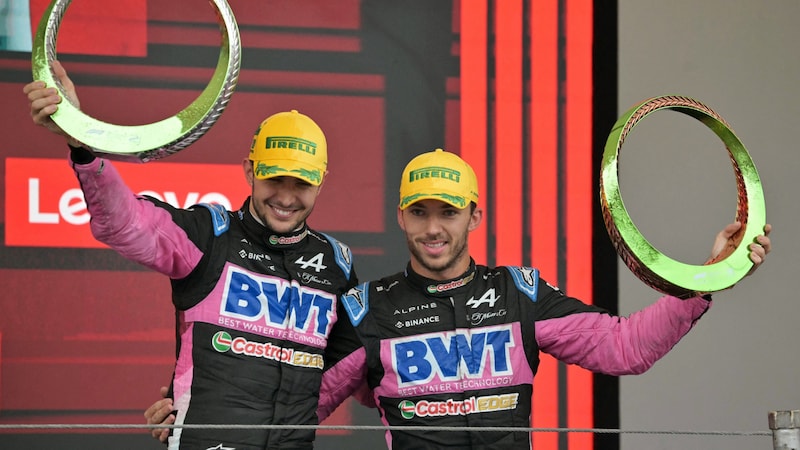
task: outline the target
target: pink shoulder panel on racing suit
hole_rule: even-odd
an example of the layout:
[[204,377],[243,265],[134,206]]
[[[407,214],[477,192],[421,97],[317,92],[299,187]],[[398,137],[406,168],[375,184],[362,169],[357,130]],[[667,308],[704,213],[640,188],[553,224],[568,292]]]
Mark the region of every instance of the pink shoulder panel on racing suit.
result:
[[92,217],[91,228],[94,237],[114,249],[123,256],[174,279],[182,279],[190,273],[202,257],[202,253],[188,238],[185,232],[173,222],[167,211],[140,197],[136,196],[124,182],[112,164],[102,158],[97,158],[88,164],[71,164],[81,184],[88,209]]
[[652,367],[655,362],[668,353],[708,309],[712,303],[699,297],[683,300],[665,295],[653,304],[627,317],[619,317],[606,314],[588,313],[573,314],[560,318],[543,320],[536,323],[536,337],[541,350],[567,363],[577,364],[589,370],[610,375],[621,375],[640,374]]

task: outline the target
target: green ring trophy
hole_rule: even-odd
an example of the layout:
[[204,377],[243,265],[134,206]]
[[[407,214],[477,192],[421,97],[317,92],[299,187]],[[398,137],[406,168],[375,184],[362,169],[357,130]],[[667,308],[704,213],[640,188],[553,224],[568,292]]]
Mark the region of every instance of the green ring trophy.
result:
[[114,125],[92,118],[78,109],[65,94],[63,88],[51,69],[51,62],[55,60],[57,35],[65,11],[72,0],[53,0],[41,19],[34,39],[32,51],[32,66],[34,79],[44,81],[47,85],[56,87],[64,100],[51,118],[69,135],[109,159],[138,162],[146,162],[164,158],[189,146],[205,134],[222,114],[232,95],[238,80],[241,57],[241,48],[238,27],[230,7],[225,0],[209,0],[216,9],[222,37],[219,59],[212,79],[200,95],[185,109],[174,116],[151,124],[130,126]]
[[[605,145],[601,169],[600,192],[602,211],[605,225],[615,249],[627,266],[641,281],[660,292],[683,298],[727,289],[747,275],[753,264],[749,257],[748,245],[762,232],[766,222],[765,200],[759,176],[747,150],[722,117],[705,105],[693,99],[679,96],[663,96],[649,99],[630,109],[615,123]],[[653,112],[664,109],[673,110],[695,118],[712,130],[725,144],[736,175],[738,196],[736,219],[744,225],[738,234],[736,247],[728,256],[721,255],[703,265],[692,265],[679,262],[661,253],[644,238],[632,221],[622,201],[618,180],[618,166],[620,151],[626,137],[637,123]]]

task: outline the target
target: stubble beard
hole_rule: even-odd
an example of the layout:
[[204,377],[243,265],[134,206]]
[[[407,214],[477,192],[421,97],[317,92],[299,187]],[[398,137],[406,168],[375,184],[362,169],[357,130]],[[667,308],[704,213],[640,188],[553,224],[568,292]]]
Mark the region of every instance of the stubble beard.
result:
[[[302,227],[311,212],[309,209],[301,218],[293,223],[289,229],[285,229],[286,222],[279,222],[271,220],[267,213],[266,209],[271,207],[270,206],[258,203],[254,203],[254,210],[258,219],[271,231],[282,234],[289,233]],[[281,225],[280,230],[273,221]]]
[[[453,247],[453,251],[450,257],[436,265],[436,260],[426,257],[416,244],[417,244],[413,239],[407,236],[407,242],[409,250],[415,260],[425,269],[433,274],[439,275],[446,271],[455,267],[463,258],[467,251],[467,241],[466,237],[452,243]],[[424,244],[418,244],[421,246]]]

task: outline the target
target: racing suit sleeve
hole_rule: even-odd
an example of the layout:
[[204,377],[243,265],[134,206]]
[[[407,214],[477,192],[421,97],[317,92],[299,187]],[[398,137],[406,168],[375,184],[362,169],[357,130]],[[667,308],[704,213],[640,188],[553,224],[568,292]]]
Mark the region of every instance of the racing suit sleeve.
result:
[[94,237],[112,248],[124,257],[175,279],[183,278],[188,275],[201,259],[202,253],[186,234],[171,218],[169,212],[134,194],[124,182],[115,168],[110,162],[101,158],[96,158],[85,164],[72,163],[72,167],[80,183],[91,219],[90,226]]
[[339,301],[338,312],[338,319],[331,332],[325,352],[325,365],[320,388],[320,395],[317,412],[320,423],[336,410],[346,399],[352,395],[361,403],[369,407],[375,407],[374,401],[371,396],[371,392],[367,386],[366,377],[367,371],[366,352],[356,333],[354,328],[342,306]]
[[376,407],[371,390],[367,387],[366,374],[366,351],[361,347],[323,373],[320,391],[320,395],[317,412],[320,423],[324,420],[338,408],[348,397],[352,396],[366,407]]
[[544,297],[540,296],[540,301],[551,304],[551,310],[561,310],[556,316],[535,321],[536,340],[541,350],[566,363],[575,364],[594,372],[617,376],[643,373],[669,352],[711,306],[711,302],[699,297],[683,300],[670,296],[665,296],[645,308],[626,317],[615,316],[598,308],[587,305],[574,298],[566,297],[559,290],[545,289]]

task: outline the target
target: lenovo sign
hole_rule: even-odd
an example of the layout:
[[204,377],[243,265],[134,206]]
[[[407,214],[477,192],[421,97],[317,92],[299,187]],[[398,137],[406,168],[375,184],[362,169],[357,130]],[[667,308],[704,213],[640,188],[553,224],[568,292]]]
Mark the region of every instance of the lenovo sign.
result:
[[[17,158],[10,158],[6,160],[5,219],[5,246],[99,248],[105,246],[93,238],[88,225],[90,218],[76,177],[65,160]],[[218,203],[230,209],[239,205],[249,193],[241,165],[226,165],[171,163],[160,162],[147,164],[115,163],[116,168],[134,192],[155,197],[174,206],[184,208],[197,203]]]

